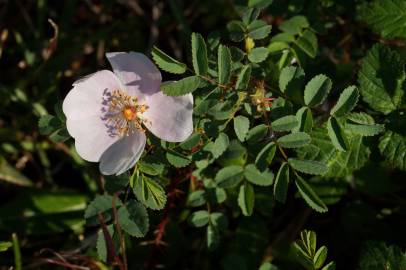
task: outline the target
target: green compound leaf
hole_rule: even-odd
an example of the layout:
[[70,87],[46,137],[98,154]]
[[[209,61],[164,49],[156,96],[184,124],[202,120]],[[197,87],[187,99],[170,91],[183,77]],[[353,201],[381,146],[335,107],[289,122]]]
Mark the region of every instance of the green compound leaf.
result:
[[143,176],[136,177],[135,175],[134,180],[133,191],[138,200],[146,206],[151,209],[156,210],[160,210],[164,208],[166,203],[166,195],[164,190],[160,184],[156,181],[150,178]]
[[302,107],[297,111],[296,116],[298,122],[298,126],[297,127],[292,130],[294,131],[298,131],[310,133],[312,129],[313,125],[313,117],[311,111],[312,110],[307,107]]
[[337,120],[333,117],[328,118],[327,126],[328,134],[332,143],[335,147],[337,149],[341,151],[347,151],[348,147],[348,144],[346,136],[340,125]]
[[355,123],[364,125],[370,125],[375,124],[375,122],[372,116],[371,116],[366,113],[362,112],[357,112],[359,113],[351,113],[346,116],[347,120],[349,120]]
[[270,34],[271,30],[272,27],[265,22],[261,20],[255,20],[249,24],[247,28],[248,32],[248,37],[253,38],[251,39],[257,40],[265,38]]
[[43,115],[39,120],[38,125],[40,134],[49,136],[50,140],[56,143],[65,141],[70,138],[70,136],[64,123],[60,118],[50,115]]
[[324,203],[313,190],[300,176],[297,176],[295,182],[298,189],[299,193],[301,196],[311,208],[318,212],[327,212],[328,210],[327,206]]
[[385,158],[392,166],[400,169],[401,170],[406,171],[406,137],[394,132],[390,131],[386,131],[379,141],[379,149],[381,153]]
[[251,74],[251,66],[249,65],[245,65],[241,70],[241,71],[237,79],[236,85],[236,89],[241,90],[247,89]]
[[207,197],[207,201],[214,204],[220,204],[224,202],[227,198],[227,195],[224,189],[222,188],[214,187],[216,188],[208,188],[206,189]]
[[184,63],[182,63],[171,57],[158,48],[154,46],[151,51],[152,57],[155,63],[163,70],[170,73],[178,74],[182,74],[186,71],[187,67]]
[[405,81],[406,75],[404,68],[404,63],[401,59],[398,53],[381,44],[376,44],[369,51],[365,58],[363,60],[361,68],[358,75],[358,81],[360,85],[360,91],[364,101],[369,104],[372,108],[385,114],[388,114],[401,106],[404,93],[403,85]]
[[218,137],[214,142],[210,150],[210,151],[215,159],[219,158],[226,150],[229,145],[229,140],[228,136],[224,133],[220,133]]
[[232,166],[225,167],[219,170],[216,175],[215,180],[218,186],[222,188],[230,188],[238,185],[241,181],[243,177],[244,171],[244,169],[240,166],[234,165],[230,165]]
[[243,40],[245,35],[245,26],[241,21],[237,21],[236,20],[229,22],[227,25],[227,29],[229,33],[230,39],[235,42],[239,42]]
[[249,8],[245,10],[242,17],[242,21],[245,25],[249,25],[252,22],[257,19],[260,13],[260,10],[256,8]]
[[202,227],[208,224],[209,222],[209,212],[205,210],[201,210],[199,211],[193,212],[188,219],[189,223],[195,227]]
[[318,249],[313,258],[313,263],[316,269],[320,269],[323,266],[326,259],[327,258],[327,254],[328,250],[326,246],[323,246]]
[[230,49],[231,57],[233,62],[241,62],[244,58],[246,54],[244,51],[234,46],[232,46],[228,49]]
[[305,30],[303,34],[299,35],[299,37],[295,40],[295,44],[304,52],[310,57],[313,58],[316,56],[318,47],[317,38],[315,34],[312,30],[308,29],[306,30]]
[[170,82],[166,82],[161,84],[161,89],[164,94],[170,96],[180,96],[188,94],[205,85],[205,81],[198,76],[191,76],[182,79],[178,81]]
[[333,261],[329,263],[324,266],[321,270],[336,270],[336,265],[334,261]]
[[[158,168],[152,164],[147,163],[143,161],[139,161],[137,164],[139,170],[144,173],[147,174],[152,175],[154,176],[159,174]],[[114,181],[113,179],[112,181]]]
[[259,152],[255,160],[255,164],[260,171],[262,171],[266,169],[271,163],[274,157],[276,150],[276,146],[274,142],[270,142]]
[[123,206],[117,212],[118,216],[118,220],[121,227],[125,232],[132,236],[141,237],[145,236],[148,231],[149,227],[149,219],[147,211],[145,207],[140,203],[134,200],[130,200]]
[[234,129],[235,132],[238,139],[242,142],[244,141],[249,129],[249,125],[250,123],[248,118],[244,116],[238,116],[233,119]]
[[301,67],[291,66],[283,68],[280,74],[279,79],[279,87],[282,92],[285,93],[299,103],[303,103],[303,91],[302,91],[304,83],[305,75],[304,71]]
[[295,115],[288,115],[283,117],[282,117],[272,122],[271,125],[273,130],[279,132],[285,131],[289,131],[295,128],[298,124],[298,123],[297,119]]
[[60,119],[54,116],[50,115],[43,115],[39,120],[38,125],[40,134],[44,135],[48,135],[52,133],[58,129],[61,128],[63,123],[60,120]]
[[226,84],[229,82],[231,74],[231,68],[232,64],[231,55],[229,48],[225,46],[221,45],[218,48],[218,79],[220,84]]
[[308,21],[306,17],[302,16],[295,16],[291,18],[282,22],[279,26],[279,29],[283,31],[284,32],[294,35],[301,33],[303,29],[308,28],[310,26]]
[[253,186],[246,182],[242,186],[241,184],[240,189],[238,197],[238,204],[240,207],[244,216],[251,216],[253,212],[255,201],[255,194]]
[[271,172],[267,170],[263,172],[259,171],[254,164],[250,164],[245,167],[244,171],[244,175],[247,180],[251,183],[260,186],[268,186],[272,185],[274,178],[274,174]]
[[170,164],[178,168],[184,167],[190,164],[191,163],[191,159],[181,154],[174,151],[170,151],[165,154],[167,159]]
[[279,138],[277,141],[279,145],[285,148],[295,148],[302,147],[310,143],[311,142],[311,138],[307,133],[303,132],[295,132],[297,133],[292,133]]
[[352,110],[356,105],[358,101],[359,97],[358,89],[354,86],[349,86],[351,87],[348,87],[341,93],[339,98],[335,106],[331,109],[330,114],[336,116],[343,116],[347,114],[352,111]]
[[363,136],[374,136],[384,131],[384,125],[378,124],[358,124],[351,122],[347,122],[345,125],[345,130],[349,131],[355,134],[357,134]]
[[208,70],[208,64],[207,51],[206,44],[203,38],[200,34],[196,33],[192,33],[191,39],[192,45],[192,61],[194,70],[197,75],[206,75]]
[[368,5],[361,9],[360,14],[361,19],[365,21],[375,32],[380,34],[383,37],[388,39],[397,38],[406,38],[406,2],[403,0],[377,0],[372,2]]
[[223,231],[227,229],[228,225],[228,221],[227,217],[224,213],[218,212],[211,212],[210,215],[210,221],[214,227],[216,227],[218,230]]
[[307,84],[304,91],[304,100],[306,105],[312,107],[314,107],[323,103],[329,92],[331,90],[332,84],[331,80],[326,76],[322,74],[321,74],[312,78]]
[[305,173],[315,175],[323,175],[327,173],[328,171],[328,166],[325,164],[321,162],[310,160],[302,160],[293,158],[289,158],[288,161],[291,167],[296,170]]
[[269,54],[269,50],[267,48],[263,47],[258,47],[251,50],[248,55],[248,59],[253,63],[258,63],[262,62],[267,58]]
[[192,207],[196,207],[204,205],[206,202],[206,192],[203,190],[198,190],[189,194],[187,201],[187,205]]
[[202,135],[199,133],[194,133],[187,139],[179,145],[182,149],[186,150],[190,150],[194,147],[198,145],[201,139]]
[[[98,225],[99,223],[98,216],[99,212],[103,217],[104,222],[108,222],[112,217],[113,199],[113,197],[109,195],[99,195],[92,201],[90,203],[86,208],[84,217],[86,220],[86,224],[90,226]],[[115,202],[115,207],[118,207],[122,205],[121,201],[117,198]]]
[[247,155],[247,149],[237,140],[232,140],[229,145],[229,146],[222,156],[218,159],[218,161],[223,167],[231,165],[238,165],[242,166],[246,163]]
[[289,167],[287,163],[283,162],[277,174],[273,190],[274,194],[276,200],[282,203],[285,203],[288,189],[289,181]]
[[66,127],[62,127],[51,134],[49,136],[50,140],[56,143],[65,141],[70,138],[70,134],[68,132]]
[[328,164],[329,169],[328,173],[323,176],[326,177],[344,177],[350,174],[355,170],[360,169],[368,160],[371,151],[363,144],[363,140],[361,136],[348,134],[349,150],[344,152],[336,149],[328,136],[326,128],[315,128],[311,134],[312,140],[311,144],[297,150],[299,159],[304,159],[315,160],[323,163]]
[[247,142],[251,144],[259,142],[267,133],[268,131],[268,126],[267,126],[264,124],[260,124],[250,129],[247,134],[246,138]]

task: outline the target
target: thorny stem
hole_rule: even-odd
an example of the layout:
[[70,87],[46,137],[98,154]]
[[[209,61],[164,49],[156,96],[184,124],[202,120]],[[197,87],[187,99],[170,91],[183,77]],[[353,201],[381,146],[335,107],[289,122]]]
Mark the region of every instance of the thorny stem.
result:
[[108,231],[108,230],[103,217],[101,213],[98,213],[98,218],[99,222],[101,225],[104,238],[107,249],[107,263],[116,263],[118,264],[120,269],[122,269],[122,263],[119,257],[116,255],[112,238]]
[[115,193],[113,199],[112,206],[114,218],[114,224],[118,233],[120,241],[120,247],[123,259],[124,269],[124,270],[128,270],[127,260],[125,246],[125,239],[118,221],[118,216],[116,206],[116,200],[118,197],[118,193]]

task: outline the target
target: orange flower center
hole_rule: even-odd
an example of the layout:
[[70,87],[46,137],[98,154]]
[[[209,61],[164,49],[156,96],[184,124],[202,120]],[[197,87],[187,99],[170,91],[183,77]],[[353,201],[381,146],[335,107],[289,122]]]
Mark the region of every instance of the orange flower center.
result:
[[137,113],[136,109],[132,106],[130,107],[128,107],[124,108],[123,113],[124,116],[127,121],[131,121],[135,119],[136,117],[136,113]]
[[139,103],[138,98],[131,96],[120,90],[114,90],[108,98],[104,101],[106,105],[106,109],[103,118],[106,122],[108,128],[108,132],[113,136],[117,135],[122,136],[129,135],[137,130],[140,131],[144,131],[142,125],[146,120],[142,115],[148,108],[148,106]]

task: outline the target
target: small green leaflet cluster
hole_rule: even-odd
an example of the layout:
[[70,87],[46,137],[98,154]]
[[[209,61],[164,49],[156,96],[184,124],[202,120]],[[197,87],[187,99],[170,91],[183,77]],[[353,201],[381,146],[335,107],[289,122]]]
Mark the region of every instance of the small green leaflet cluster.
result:
[[314,231],[303,230],[300,234],[300,239],[292,244],[292,249],[296,256],[297,260],[305,269],[312,270],[319,270],[317,269],[326,270],[335,270],[336,268],[335,263],[333,262],[326,263],[327,255],[328,250],[326,246],[322,246],[317,249],[317,237]]
[[112,242],[115,249],[119,248],[118,230],[121,230],[131,236],[138,237],[144,237],[149,229],[149,218],[147,208],[154,210],[160,210],[164,208],[167,199],[165,192],[158,180],[153,178],[160,173],[158,168],[151,163],[139,162],[138,169],[130,178],[125,174],[115,178],[111,177],[106,178],[105,189],[109,194],[116,194],[126,188],[131,188],[136,199],[132,199],[122,202],[118,197],[107,194],[97,196],[87,207],[85,213],[85,218],[87,226],[100,226],[108,229],[108,233],[101,230],[98,235],[97,248],[99,256],[103,261],[107,261],[107,255],[109,252],[109,241]]
[[38,123],[39,131],[41,135],[47,135],[52,141],[56,143],[65,141],[70,138],[70,136],[66,128],[66,118],[62,111],[62,107],[61,104],[55,104],[54,108],[56,116],[48,114],[41,116]]
[[304,65],[306,61],[306,56],[313,58],[317,55],[318,46],[317,39],[315,32],[311,27],[306,17],[302,16],[295,16],[285,21],[279,25],[280,33],[272,37],[271,42],[268,48],[272,54],[284,54],[279,63],[279,66],[289,63],[295,59],[302,65]]

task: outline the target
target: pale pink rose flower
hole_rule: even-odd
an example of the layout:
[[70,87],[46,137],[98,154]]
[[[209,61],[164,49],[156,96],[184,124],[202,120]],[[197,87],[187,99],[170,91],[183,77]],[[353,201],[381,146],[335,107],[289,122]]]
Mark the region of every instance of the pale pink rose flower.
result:
[[63,111],[67,118],[66,123],[68,132],[75,140],[75,147],[78,153],[83,159],[93,162],[100,162],[99,167],[101,172],[106,175],[120,174],[132,167],[139,159],[144,149],[146,142],[145,127],[158,138],[171,142],[180,142],[189,137],[193,130],[192,114],[193,104],[193,98],[191,94],[178,97],[165,96],[160,90],[161,75],[156,66],[143,54],[134,52],[115,52],[105,54],[113,69],[114,73],[108,70],[99,71],[76,81],[63,102]]

